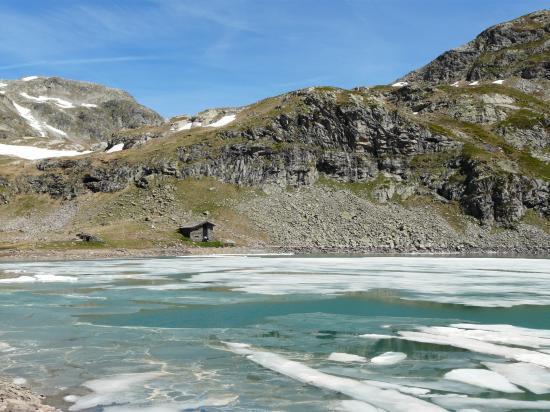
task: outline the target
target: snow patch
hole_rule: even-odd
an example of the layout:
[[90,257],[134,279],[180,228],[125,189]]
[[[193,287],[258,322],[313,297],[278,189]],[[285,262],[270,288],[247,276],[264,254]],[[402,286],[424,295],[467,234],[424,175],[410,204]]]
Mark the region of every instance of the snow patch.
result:
[[26,82],[34,80],[39,79],[39,76],[26,76],[28,77],[23,77],[21,80],[25,82]]
[[80,105],[83,107],[90,108],[96,108],[99,106],[95,104],[85,103],[84,103]]
[[502,85],[504,81],[505,80],[496,80],[491,83],[495,84]]
[[61,135],[65,137],[67,137],[67,133],[50,125],[46,124],[44,126],[49,130],[57,134]]
[[469,82],[469,86],[475,86],[479,85],[479,81],[474,81],[470,83]]
[[401,87],[405,86],[409,84],[408,82],[397,82],[391,85],[393,87]]
[[459,87],[460,82],[458,81],[457,81],[452,84],[450,85],[453,87]]
[[24,107],[17,104],[17,103],[13,102],[13,104],[20,116],[24,118],[31,127],[36,130],[39,131],[41,137],[45,137],[47,136],[45,132],[43,130],[41,124],[33,115],[30,109]]
[[57,157],[70,157],[90,153],[90,151],[85,151],[81,152],[68,150],[53,150],[35,147],[33,146],[24,146],[0,144],[0,155],[3,155],[17,157],[29,160],[33,160]]
[[407,354],[400,352],[387,352],[383,354],[378,356],[371,359],[371,363],[379,365],[392,365],[397,363],[407,358]]
[[124,143],[119,143],[110,148],[111,149],[106,150],[106,153],[112,153],[120,151],[122,151],[124,147]]
[[6,87],[9,85],[6,83],[0,82],[0,87]]
[[501,392],[512,393],[522,393],[523,391],[514,385],[503,376],[493,371],[482,369],[456,369],[449,372],[444,375],[444,379],[452,380],[468,384]]
[[20,93],[20,95],[25,98],[29,100],[35,101],[39,103],[43,103],[51,101],[55,103],[58,107],[65,109],[73,108],[75,107],[73,103],[63,99],[59,98],[43,96],[37,96],[39,97],[32,96],[24,92]]
[[232,115],[226,115],[217,121],[208,125],[208,127],[222,127],[234,121],[236,117],[236,115],[234,114]]
[[328,360],[332,361],[341,362],[366,362],[367,360],[366,358],[358,355],[352,354],[334,352],[329,355]]
[[223,342],[229,350],[237,354],[244,355],[249,360],[261,366],[300,382],[320,388],[329,390],[346,395],[358,401],[365,402],[375,407],[398,412],[407,412],[413,410],[417,412],[442,412],[444,409],[425,401],[399,392],[393,389],[383,389],[354,379],[331,375],[309,367],[301,363],[290,360],[278,354],[252,349],[250,345],[239,343],[233,343]]

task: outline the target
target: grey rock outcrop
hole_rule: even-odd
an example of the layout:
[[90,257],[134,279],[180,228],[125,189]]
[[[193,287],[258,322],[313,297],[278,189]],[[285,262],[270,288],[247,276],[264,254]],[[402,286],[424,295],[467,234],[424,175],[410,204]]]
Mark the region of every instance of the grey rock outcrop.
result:
[[451,83],[461,80],[473,81],[482,79],[491,80],[515,76],[527,79],[550,79],[550,61],[548,57],[550,50],[550,10],[541,10],[508,22],[496,25],[484,31],[472,41],[461,47],[445,52],[427,65],[404,76],[400,81],[414,82],[419,81],[426,81],[434,83]]

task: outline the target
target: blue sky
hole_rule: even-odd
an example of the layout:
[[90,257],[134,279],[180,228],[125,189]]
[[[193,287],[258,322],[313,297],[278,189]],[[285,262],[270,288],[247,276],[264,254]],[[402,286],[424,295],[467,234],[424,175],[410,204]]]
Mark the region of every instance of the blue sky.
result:
[[489,26],[548,6],[548,1],[538,0],[1,0],[0,7],[0,78],[12,79],[30,75],[57,76],[100,83],[127,90],[141,102],[165,116],[195,112],[210,107],[241,105],[287,91],[313,85],[331,85],[348,88],[356,86],[387,83],[426,63],[447,49],[463,44]]

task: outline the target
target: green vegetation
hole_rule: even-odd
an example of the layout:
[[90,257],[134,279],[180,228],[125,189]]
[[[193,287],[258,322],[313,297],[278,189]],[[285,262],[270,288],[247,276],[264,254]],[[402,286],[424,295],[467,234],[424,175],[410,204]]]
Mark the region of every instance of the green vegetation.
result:
[[190,247],[212,248],[218,248],[227,247],[231,245],[229,245],[223,242],[219,241],[194,241],[182,235],[178,235],[180,236],[180,240]]
[[109,248],[108,244],[104,242],[98,242],[92,241],[88,242],[84,241],[51,241],[53,242],[39,243],[35,246],[39,249],[54,250],[60,250],[83,249],[96,249]]
[[478,95],[501,94],[512,98],[515,100],[515,104],[523,108],[532,108],[544,112],[549,112],[548,104],[546,102],[531,95],[514,88],[493,84],[484,84],[484,85],[464,87],[455,87],[447,85],[441,85],[436,88],[442,91],[448,96],[471,95]]
[[543,114],[526,109],[520,109],[509,114],[505,120],[499,122],[497,126],[504,127],[510,127],[520,129],[530,129],[538,125],[542,125],[544,121],[545,117]]
[[544,217],[532,209],[528,209],[522,219],[522,223],[528,224],[540,228],[546,232],[546,233],[550,234],[550,219]]
[[376,177],[368,181],[360,182],[342,182],[335,179],[331,178],[324,174],[320,174],[316,184],[317,184],[341,190],[347,190],[357,195],[370,195],[374,189],[382,187],[388,187],[392,180],[380,174]]
[[440,118],[442,122],[455,128],[470,136],[474,140],[464,141],[463,153],[467,157],[487,162],[501,158],[506,157],[516,162],[523,172],[528,175],[539,178],[550,180],[550,165],[530,155],[527,151],[515,148],[499,136],[486,129],[480,125],[449,118]]
[[430,122],[426,124],[431,133],[438,135],[450,137],[455,137],[455,134],[450,130],[438,124]]

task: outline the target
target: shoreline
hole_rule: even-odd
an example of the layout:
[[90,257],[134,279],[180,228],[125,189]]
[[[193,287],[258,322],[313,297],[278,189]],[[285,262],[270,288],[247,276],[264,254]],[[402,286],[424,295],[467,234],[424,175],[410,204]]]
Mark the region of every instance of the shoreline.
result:
[[43,402],[46,397],[43,395],[39,395],[30,388],[26,383],[18,384],[9,379],[4,377],[0,377],[0,411],[13,412],[55,412],[59,410],[54,407],[43,403]]
[[416,256],[449,257],[469,257],[550,258],[550,248],[531,251],[508,249],[500,250],[482,249],[440,250],[425,250],[403,251],[380,248],[372,248],[368,249],[339,247],[329,248],[299,247],[295,248],[270,246],[272,247],[255,247],[187,248],[182,247],[164,248],[134,249],[72,249],[66,250],[44,249],[6,249],[0,250],[0,263],[39,261],[67,261],[90,260],[156,258],[186,256],[217,255],[245,255],[249,254],[264,255],[270,255],[274,254],[287,255],[315,256],[322,255],[335,256],[412,257]]

